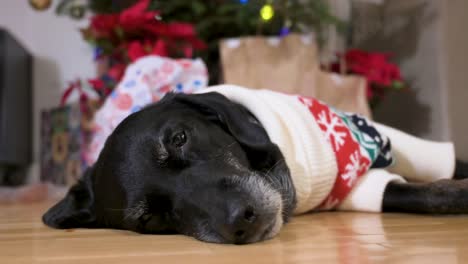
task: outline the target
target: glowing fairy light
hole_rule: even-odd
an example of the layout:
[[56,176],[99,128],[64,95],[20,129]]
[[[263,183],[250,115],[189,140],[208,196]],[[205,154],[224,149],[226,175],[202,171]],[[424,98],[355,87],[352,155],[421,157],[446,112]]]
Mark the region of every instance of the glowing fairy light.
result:
[[263,20],[268,21],[272,19],[274,15],[274,9],[272,5],[268,4],[267,4],[263,6],[260,11],[260,15]]

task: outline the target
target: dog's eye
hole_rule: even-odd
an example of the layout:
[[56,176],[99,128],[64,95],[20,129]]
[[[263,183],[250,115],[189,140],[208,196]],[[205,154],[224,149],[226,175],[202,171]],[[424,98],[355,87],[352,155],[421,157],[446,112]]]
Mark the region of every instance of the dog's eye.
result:
[[179,147],[183,146],[186,142],[187,140],[185,132],[180,132],[176,134],[175,134],[172,139],[172,144],[177,147]]

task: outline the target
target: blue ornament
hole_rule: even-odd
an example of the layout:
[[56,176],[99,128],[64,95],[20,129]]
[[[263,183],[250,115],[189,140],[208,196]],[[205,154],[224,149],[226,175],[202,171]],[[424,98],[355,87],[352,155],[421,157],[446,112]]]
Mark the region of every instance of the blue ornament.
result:
[[99,47],[96,47],[94,50],[94,60],[96,60],[101,57],[101,56],[103,53],[103,49]]
[[290,33],[290,29],[287,27],[283,27],[280,31],[279,36],[282,37],[286,36]]
[[238,1],[242,4],[247,4],[249,0],[240,0]]

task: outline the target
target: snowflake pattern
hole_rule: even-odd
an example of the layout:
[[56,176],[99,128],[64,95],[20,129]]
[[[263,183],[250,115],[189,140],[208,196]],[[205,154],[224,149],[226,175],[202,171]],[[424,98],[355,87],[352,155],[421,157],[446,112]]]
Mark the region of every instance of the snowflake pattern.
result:
[[370,158],[365,150],[361,145],[358,140],[353,137],[351,129],[346,124],[345,120],[343,119],[329,107],[325,104],[313,98],[299,97],[299,99],[309,110],[314,117],[324,136],[329,143],[335,153],[338,170],[335,182],[330,193],[317,208],[319,210],[330,210],[336,208],[345,199],[357,182],[358,179],[367,171],[370,166],[371,162]]
[[337,207],[339,205],[340,201],[339,199],[331,195],[326,198],[326,199],[323,203],[322,207],[319,209],[324,210],[330,210]]
[[312,107],[313,106],[313,102],[312,99],[304,97],[299,97],[299,99],[302,103],[308,107]]
[[350,155],[349,163],[345,165],[345,171],[341,176],[342,179],[346,181],[348,186],[350,187],[354,186],[355,183],[359,176],[361,171],[366,169],[366,164],[361,162],[361,155],[359,151],[355,151],[354,153]]
[[317,122],[325,133],[325,137],[330,140],[333,145],[333,148],[339,151],[341,147],[345,144],[345,140],[347,136],[347,133],[339,130],[348,130],[348,129],[337,115],[334,115],[330,112],[322,111],[318,116]]

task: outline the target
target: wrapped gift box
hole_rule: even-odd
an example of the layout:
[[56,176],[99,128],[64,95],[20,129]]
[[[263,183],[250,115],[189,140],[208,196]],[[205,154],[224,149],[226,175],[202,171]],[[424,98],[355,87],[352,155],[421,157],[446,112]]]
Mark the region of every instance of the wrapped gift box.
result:
[[[86,167],[84,160],[84,150],[90,139],[92,131],[92,118],[99,105],[97,101],[90,100],[85,103],[87,107],[81,107],[79,103],[67,105],[48,110],[42,112],[41,121],[41,180],[44,182],[51,182],[56,184],[71,185],[76,182]],[[86,112],[81,110],[86,108]]]

